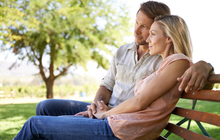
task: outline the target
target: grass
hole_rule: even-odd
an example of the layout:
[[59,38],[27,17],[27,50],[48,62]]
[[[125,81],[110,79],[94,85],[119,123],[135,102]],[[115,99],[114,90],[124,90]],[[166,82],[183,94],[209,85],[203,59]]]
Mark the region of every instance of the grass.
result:
[[[215,102],[201,101],[197,101],[195,108],[195,110],[200,111],[207,112],[211,113],[218,114],[220,115],[220,103]],[[220,127],[214,126],[215,125],[211,125],[204,123],[202,123],[206,130],[212,138],[216,140],[220,140]],[[186,108],[191,109],[192,107],[192,102],[189,100],[184,99],[180,99],[177,105],[177,106]],[[191,130],[198,133],[202,134],[202,132],[198,126],[197,125],[195,121],[192,121],[190,126],[190,130]],[[184,117],[180,117],[175,115],[171,115],[170,122],[175,124],[179,122]],[[174,134],[172,134],[167,138],[170,140],[183,140],[183,138],[181,138],[178,136]],[[188,121],[181,125],[181,126],[187,129]],[[164,130],[161,135],[164,136],[167,132],[168,131]]]
[[[35,110],[37,103],[28,103],[24,104],[14,104],[0,105],[0,140],[12,140],[20,130],[25,122],[30,118],[30,117],[35,115]],[[198,101],[195,109],[200,111],[204,111],[217,114],[220,114],[220,104],[218,103],[208,102],[202,101]],[[220,127],[218,127],[206,124],[203,124],[207,131],[213,139],[220,140]],[[187,100],[181,99],[178,103],[177,107],[178,106],[180,106],[186,108],[191,108],[191,102]],[[201,133],[201,132],[197,126],[196,123],[192,122],[190,129],[199,133]],[[172,121],[170,122],[176,123],[182,118],[174,115],[172,115],[170,120]],[[170,140],[181,140],[183,139],[173,134],[172,134],[167,138]],[[167,131],[165,129],[162,133],[163,137]],[[186,128],[187,124],[188,123],[186,123],[182,125]]]
[[0,105],[0,140],[11,140],[15,137],[22,127],[23,125],[30,117],[35,115],[35,110],[37,103],[30,103],[26,104],[14,104]]

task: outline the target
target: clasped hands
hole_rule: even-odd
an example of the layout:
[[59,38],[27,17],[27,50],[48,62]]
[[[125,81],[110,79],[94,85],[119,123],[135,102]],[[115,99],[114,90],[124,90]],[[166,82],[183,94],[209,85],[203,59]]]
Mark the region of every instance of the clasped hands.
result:
[[87,106],[88,110],[86,111],[77,113],[76,116],[79,115],[83,115],[84,117],[88,117],[92,119],[95,117],[99,119],[105,119],[107,117],[105,113],[109,110],[106,104],[101,100],[102,101],[94,101],[91,103],[92,104]]

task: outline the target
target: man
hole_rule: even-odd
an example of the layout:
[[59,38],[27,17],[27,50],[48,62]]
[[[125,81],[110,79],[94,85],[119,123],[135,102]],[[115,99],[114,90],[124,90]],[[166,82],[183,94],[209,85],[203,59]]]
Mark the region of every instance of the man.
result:
[[[110,109],[116,106],[122,102],[134,96],[134,87],[136,83],[146,76],[157,70],[161,62],[161,59],[159,55],[151,56],[148,52],[148,44],[145,42],[149,35],[149,29],[155,17],[159,15],[165,15],[170,14],[169,7],[162,3],[151,1],[143,3],[137,13],[136,23],[134,29],[135,43],[126,44],[120,47],[114,56],[107,74],[105,78],[103,79],[97,92],[94,100],[91,104],[83,102],[70,100],[58,100],[52,99],[43,101],[38,104],[36,110],[36,115],[28,120],[15,139],[31,138],[52,139],[68,139],[72,138],[77,139],[117,139],[112,132],[106,120],[93,119],[94,121],[88,121],[92,119],[85,118],[84,116],[83,120],[70,116],[73,115],[81,115],[93,118],[92,113],[96,113],[96,101],[103,101]],[[187,70],[185,74],[177,80],[182,81],[182,83],[179,88],[182,92],[184,88],[187,93],[191,89],[200,89],[205,83],[210,71],[213,69],[211,65],[203,61],[200,61]],[[87,111],[87,105],[90,105],[89,109]],[[62,117],[51,117],[53,116],[64,116]],[[98,120],[98,124],[94,122]],[[102,128],[98,127],[102,124]],[[64,115],[69,115],[70,117]]]
[[[101,83],[94,100],[91,104],[91,108],[87,111],[87,107],[88,103],[86,103],[70,100],[47,100],[39,103],[36,110],[37,115],[50,115],[54,116],[65,115],[74,115],[74,114],[86,116],[93,118],[92,111],[96,112],[96,101],[104,101],[104,103],[108,105],[109,108],[112,108],[134,95],[134,87],[136,82],[140,81],[143,77],[152,73],[157,70],[161,62],[160,56],[150,56],[148,52],[148,43],[145,42],[149,35],[149,31],[150,27],[153,22],[154,18],[159,15],[165,15],[170,14],[170,10],[168,6],[162,3],[149,1],[142,4],[140,8],[137,13],[140,18],[136,20],[134,30],[135,42],[121,46],[118,50],[114,56],[107,74]],[[213,68],[211,65],[203,61],[199,61],[186,71],[183,76],[177,79],[177,80],[182,82],[179,88],[180,92],[185,89],[185,93],[193,89],[200,90],[205,84],[210,72]],[[147,19],[141,18],[145,16],[146,14],[149,18]],[[142,11],[141,13],[138,12]],[[62,107],[65,106],[65,108]]]

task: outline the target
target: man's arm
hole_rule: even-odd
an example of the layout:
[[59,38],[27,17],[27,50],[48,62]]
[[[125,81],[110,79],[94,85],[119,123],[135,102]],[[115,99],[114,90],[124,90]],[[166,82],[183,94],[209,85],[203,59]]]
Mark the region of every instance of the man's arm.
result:
[[[97,111],[97,101],[103,101],[105,105],[107,105],[111,96],[112,92],[113,91],[108,90],[106,87],[102,86],[101,85],[97,92],[93,102],[91,104],[89,109],[88,107],[88,113],[90,118],[93,118],[93,113],[94,115]],[[103,108],[103,106],[100,106],[101,111]]]
[[[87,111],[81,112],[76,115],[80,115],[87,116],[90,118],[93,118],[93,113],[94,115],[97,111],[97,101],[102,101],[106,104],[108,104],[109,101],[112,93],[113,92],[105,87],[106,86],[107,86],[111,89],[113,89],[114,85],[114,83],[115,83],[113,79],[115,78],[116,68],[115,69],[114,57],[116,56],[114,56],[107,74],[107,76],[103,79],[101,85],[100,83],[100,87],[97,92],[93,102],[92,102],[90,106],[89,106]],[[100,108],[102,111],[103,107],[103,106],[101,106]]]
[[104,101],[105,104],[108,104],[110,98],[112,93],[113,92],[109,90],[104,86],[100,86],[100,88],[98,90],[94,99],[94,101],[102,101],[100,100]]
[[[96,107],[98,101],[103,101],[103,104],[107,105],[110,99],[115,82],[115,77],[117,72],[116,65],[115,60],[116,62],[116,56],[114,55],[109,69],[105,77],[102,81],[94,99],[94,100],[88,108],[88,110],[83,112],[78,113],[77,115],[90,116],[88,117],[93,118],[93,113],[94,115],[97,111],[97,105]],[[105,107],[104,106],[100,106],[99,110],[100,108],[101,110]]]
[[[102,101],[107,105],[112,93],[112,92],[105,87],[104,86],[100,86],[100,87],[97,92],[93,102],[92,102],[90,106],[89,106],[87,111],[80,112],[75,115],[82,115],[86,117],[93,118],[93,114],[95,114],[97,110],[97,105],[96,107],[97,101]],[[100,106],[100,109],[103,109],[103,106]]]
[[203,88],[206,83],[210,73],[213,69],[212,65],[209,64],[204,61],[199,61],[190,67],[181,77],[177,78],[178,81],[181,81],[181,83],[179,87],[179,90],[182,91],[185,89],[185,92],[188,92],[190,90],[199,90]]

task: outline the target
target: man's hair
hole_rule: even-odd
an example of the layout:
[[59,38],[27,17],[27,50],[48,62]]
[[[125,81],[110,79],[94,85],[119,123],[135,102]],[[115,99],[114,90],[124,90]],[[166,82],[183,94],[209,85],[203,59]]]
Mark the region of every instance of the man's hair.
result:
[[139,9],[137,13],[140,11],[141,11],[145,14],[150,18],[154,20],[154,18],[160,15],[170,15],[170,11],[169,7],[165,4],[160,2],[152,1],[149,1],[145,2],[141,4]]
[[192,58],[192,46],[190,34],[186,23],[185,22],[181,17],[173,15],[166,15],[164,16],[159,16],[154,19],[154,22],[157,22],[162,30],[163,30],[165,38],[166,37],[170,37],[172,40],[174,49],[174,53],[180,53],[184,54],[189,57]]

